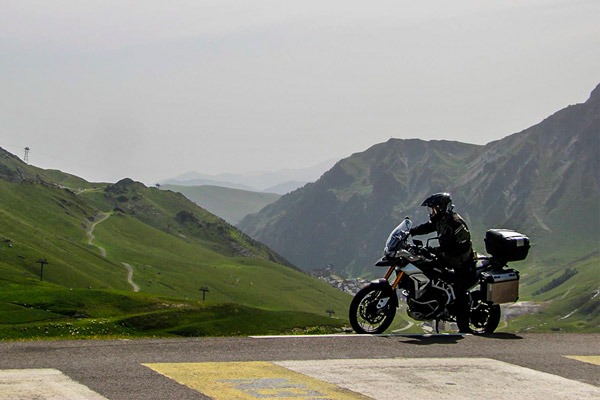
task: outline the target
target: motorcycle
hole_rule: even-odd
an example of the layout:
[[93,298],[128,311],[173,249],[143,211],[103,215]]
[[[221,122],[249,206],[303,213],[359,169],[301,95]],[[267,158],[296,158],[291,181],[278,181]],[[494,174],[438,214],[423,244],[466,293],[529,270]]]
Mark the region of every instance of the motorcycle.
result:
[[384,277],[374,280],[357,292],[351,303],[349,313],[351,325],[355,332],[361,334],[381,334],[389,328],[393,321],[399,304],[399,296],[405,300],[409,317],[419,321],[435,321],[435,331],[439,333],[439,325],[440,321],[455,322],[461,332],[471,332],[475,334],[492,334],[499,324],[501,316],[500,304],[518,301],[519,272],[507,266],[507,262],[525,260],[530,246],[528,237],[515,231],[504,229],[491,229],[487,231],[484,239],[487,253],[491,256],[478,254],[467,294],[468,313],[457,309],[456,294],[452,284],[453,271],[445,269],[428,243],[424,246],[422,241],[413,239],[411,244],[408,240],[412,222],[407,216],[391,233],[387,239],[383,257],[374,265],[378,267],[388,267]]

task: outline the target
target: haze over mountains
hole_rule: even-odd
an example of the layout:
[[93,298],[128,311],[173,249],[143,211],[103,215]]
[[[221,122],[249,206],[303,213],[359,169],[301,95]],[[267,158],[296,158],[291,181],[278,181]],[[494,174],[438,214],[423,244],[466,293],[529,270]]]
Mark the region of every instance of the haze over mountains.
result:
[[299,169],[285,169],[273,172],[250,172],[246,174],[231,174],[207,175],[197,172],[190,172],[162,181],[161,185],[167,184],[179,186],[200,186],[204,185],[270,193],[285,194],[316,180],[326,171],[331,168],[337,160],[330,160],[311,167]]
[[220,186],[206,185],[196,186],[176,185],[167,184],[159,186],[162,189],[181,193],[192,201],[208,211],[222,218],[230,224],[235,225],[241,221],[247,215],[256,213],[267,205],[272,203],[282,196],[275,193],[253,191]]
[[311,167],[300,169],[285,169],[274,172],[260,172],[244,174],[230,174],[206,175],[196,172],[189,172],[161,182],[160,188],[175,191],[183,194],[200,206],[234,225],[240,222],[245,216],[258,212],[267,205],[272,203],[284,194],[291,192],[317,179],[335,163],[331,160]]

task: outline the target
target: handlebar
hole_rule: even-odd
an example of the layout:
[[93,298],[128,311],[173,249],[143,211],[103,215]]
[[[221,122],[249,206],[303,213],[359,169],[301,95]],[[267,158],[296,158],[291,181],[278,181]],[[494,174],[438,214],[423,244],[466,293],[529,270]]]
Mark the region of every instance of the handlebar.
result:
[[415,254],[416,255],[422,256],[426,258],[434,260],[437,259],[437,255],[433,250],[432,252],[432,248],[420,245],[418,245],[406,243],[406,249]]
[[428,258],[431,258],[432,254],[427,248],[421,246],[417,246],[413,245],[412,249],[413,248],[416,254],[422,255]]

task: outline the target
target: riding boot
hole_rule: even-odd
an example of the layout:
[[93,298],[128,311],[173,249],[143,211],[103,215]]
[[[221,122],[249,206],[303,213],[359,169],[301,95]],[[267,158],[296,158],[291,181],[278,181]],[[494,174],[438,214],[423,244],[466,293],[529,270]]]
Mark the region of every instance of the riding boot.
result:
[[[461,292],[457,293],[456,304],[456,315],[457,321],[469,321],[470,315],[470,309],[468,303],[468,299],[467,294],[461,291]],[[460,333],[472,333],[472,330],[467,325],[460,329]],[[459,328],[461,327],[459,323]]]
[[469,287],[470,275],[470,271],[461,270],[460,269],[456,275],[456,279],[454,283],[454,288],[456,297],[455,304],[455,310],[457,321],[467,321],[460,330],[460,323],[459,328],[461,333],[472,333],[472,330],[468,327],[468,323],[470,316],[470,307],[468,294],[467,292]]

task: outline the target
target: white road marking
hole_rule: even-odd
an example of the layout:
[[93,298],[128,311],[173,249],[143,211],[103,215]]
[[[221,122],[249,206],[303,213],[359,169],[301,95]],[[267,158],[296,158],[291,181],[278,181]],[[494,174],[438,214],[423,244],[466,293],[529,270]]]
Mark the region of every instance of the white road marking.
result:
[[[259,339],[274,339],[287,338],[285,339],[294,338],[313,338],[336,337],[357,337],[356,335],[348,334],[325,334],[321,335],[272,335],[250,336],[250,338]],[[370,336],[369,334],[364,336]]]
[[479,399],[511,400],[518,398],[533,400],[566,400],[600,399],[600,388],[558,376],[490,359],[480,358],[407,358],[405,359],[376,359],[291,361],[273,362],[276,364],[297,372],[325,381],[378,400],[418,399],[433,398],[437,400]]
[[359,334],[361,335],[353,334],[334,334],[312,335],[275,335],[253,336],[249,336],[250,338],[259,339],[278,339],[283,338],[287,339],[294,338],[312,338],[316,339],[321,338],[329,338],[333,337],[340,338],[346,338],[369,337],[369,336],[376,337],[421,337],[436,337],[440,336],[444,337],[453,336],[463,336],[471,334],[455,333],[424,334],[396,334],[393,333],[389,334]]
[[10,370],[0,370],[0,400],[28,400],[32,399],[41,400],[106,400],[106,398],[93,391],[87,387],[71,379],[56,369],[14,369]]

